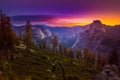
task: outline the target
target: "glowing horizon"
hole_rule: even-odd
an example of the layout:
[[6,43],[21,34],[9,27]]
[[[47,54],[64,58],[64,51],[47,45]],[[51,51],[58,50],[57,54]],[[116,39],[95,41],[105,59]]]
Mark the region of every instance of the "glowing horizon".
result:
[[[119,25],[120,25],[120,20],[119,15],[107,15],[107,14],[103,16],[94,15],[93,13],[93,15],[84,17],[85,16],[80,17],[82,16],[74,17],[67,17],[63,18],[65,17],[59,18],[59,17],[51,19],[49,19],[45,21],[38,21],[40,20],[36,21],[32,21],[31,19],[31,24],[44,24],[52,26],[53,27],[58,26],[62,27],[60,26],[64,27],[63,26],[67,27],[80,26],[84,26],[90,24],[95,20],[99,20],[104,24],[112,26]],[[22,25],[26,24],[25,23],[25,22],[26,21],[22,22]],[[19,25],[18,23],[17,25]],[[13,22],[14,24],[14,21]]]
[[108,16],[99,16],[89,17],[83,18],[85,17],[79,18],[74,17],[70,18],[57,18],[43,22],[38,22],[40,21],[36,22],[30,22],[33,24],[46,24],[54,27],[55,26],[63,26],[67,27],[80,26],[84,26],[90,24],[95,20],[100,20],[103,24],[111,26],[120,25],[120,18],[116,15],[117,16],[113,15],[115,16],[110,15]]
[[[25,24],[25,21],[29,19],[34,25],[36,23],[41,24],[45,24],[53,26],[68,26],[83,25],[81,26],[86,25],[91,24],[93,20],[101,20],[102,23],[108,25],[114,26],[115,25],[119,25],[120,23],[120,0],[112,0],[108,1],[102,0],[14,0],[10,1],[6,0],[1,0],[0,3],[0,8],[8,15],[12,17],[12,20],[13,24],[17,24],[17,25],[21,24]],[[27,15],[29,16],[24,16]]]

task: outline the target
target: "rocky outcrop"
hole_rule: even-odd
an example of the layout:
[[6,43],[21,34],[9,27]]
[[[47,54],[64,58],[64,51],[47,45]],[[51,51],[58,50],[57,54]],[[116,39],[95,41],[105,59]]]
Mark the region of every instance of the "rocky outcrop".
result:
[[118,74],[118,70],[117,66],[113,65],[106,65],[106,67],[105,65],[103,69],[97,76],[96,74],[95,80],[120,80],[120,78],[116,75]]
[[89,25],[86,26],[90,28],[89,29],[84,31],[84,32],[79,34],[76,40],[76,41],[72,47],[74,49],[80,49],[84,50],[84,48],[88,48],[89,51],[97,53],[102,53],[107,54],[111,53],[114,49],[117,49],[117,51],[120,55],[120,49],[119,51],[120,45],[120,36],[117,34],[120,34],[120,26],[117,26],[113,27],[100,23],[102,22],[98,20],[94,20],[96,21],[93,21],[93,23]]
[[108,36],[105,34],[107,34],[105,29],[104,26],[100,21],[97,20],[92,23],[93,24],[88,25],[89,29],[82,33],[81,32],[76,41],[76,42],[73,47],[75,49],[77,49],[82,48],[80,49],[88,48],[89,51],[94,51],[96,53],[101,51],[102,52],[104,51],[102,50],[98,51],[99,46],[100,48],[101,43],[103,40],[104,39]]

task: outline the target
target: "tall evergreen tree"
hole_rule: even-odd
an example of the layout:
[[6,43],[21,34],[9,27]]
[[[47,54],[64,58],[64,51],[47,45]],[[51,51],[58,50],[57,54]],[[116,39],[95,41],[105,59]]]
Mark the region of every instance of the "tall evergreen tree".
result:
[[59,54],[63,55],[63,48],[61,43],[59,46]]
[[90,67],[94,67],[96,59],[95,61],[95,55],[92,51],[91,53],[90,51],[88,61],[88,66]]
[[57,53],[58,41],[58,37],[56,36],[54,36],[53,41],[53,45],[52,49],[53,47],[53,52]]
[[28,50],[32,47],[33,43],[33,34],[31,25],[29,20],[27,20],[26,25],[24,36],[24,40],[26,45],[26,50]]
[[[8,55],[11,55],[12,55],[16,44],[17,44],[18,41],[15,31],[12,30],[12,26],[11,22],[10,17],[6,16],[1,10],[0,13],[0,50],[3,50],[5,54],[7,59],[8,59]],[[9,50],[9,54],[8,53]]]
[[67,56],[68,56],[69,52],[69,51],[67,47],[64,47],[64,55]]
[[84,61],[87,66],[89,55],[89,53],[87,48],[85,48],[84,51]]
[[18,39],[17,38],[16,33],[12,30],[12,26],[11,22],[10,17],[6,16],[1,10],[0,15],[0,39],[1,37],[0,44],[0,49],[5,50],[12,50],[14,47],[16,41],[14,41]]
[[77,50],[76,53],[76,57],[80,60],[84,59],[83,58],[81,50]]
[[104,55],[101,53],[99,53],[97,57],[97,69],[100,70],[101,70],[106,63],[106,59]]
[[68,56],[71,58],[74,58],[74,51],[71,49],[70,48]]
[[39,45],[39,48],[42,49],[43,49],[43,45],[42,41],[38,41]]
[[43,46],[43,50],[47,50],[47,46],[46,41],[44,41],[42,42]]

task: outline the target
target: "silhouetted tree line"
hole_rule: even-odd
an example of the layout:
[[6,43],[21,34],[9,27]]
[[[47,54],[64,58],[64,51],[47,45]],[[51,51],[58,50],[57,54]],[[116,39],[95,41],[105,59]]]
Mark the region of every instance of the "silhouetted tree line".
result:
[[32,39],[33,41],[33,37],[32,28],[29,19],[26,23],[26,27],[25,32],[22,36],[22,34],[19,36],[17,36],[15,32],[12,28],[11,20],[9,16],[8,16],[4,13],[2,13],[4,12],[0,10],[0,59],[4,59],[2,58],[6,59],[10,59],[14,58],[15,48],[16,45],[17,47],[20,43],[20,41],[23,41],[26,46],[26,50],[28,50],[33,46]]
[[6,15],[6,14],[1,11],[0,12],[0,52],[1,54],[0,55],[5,57],[7,59],[11,56],[12,59],[13,57],[13,53],[15,45],[19,45],[18,38],[16,35],[15,31],[12,30],[12,26],[11,22],[10,17]]

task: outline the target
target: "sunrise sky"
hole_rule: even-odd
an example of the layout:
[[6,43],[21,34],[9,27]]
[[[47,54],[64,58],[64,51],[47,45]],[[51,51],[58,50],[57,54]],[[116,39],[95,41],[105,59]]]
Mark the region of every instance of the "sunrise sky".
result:
[[24,22],[29,19],[32,23],[33,24],[45,24],[53,26],[71,26],[69,27],[76,25],[86,25],[92,23],[93,20],[101,20],[102,22],[103,23],[109,25],[116,25],[120,24],[120,0],[0,0],[0,9],[4,11],[7,15],[11,16],[11,17],[13,24],[17,25],[21,25],[26,23]]

